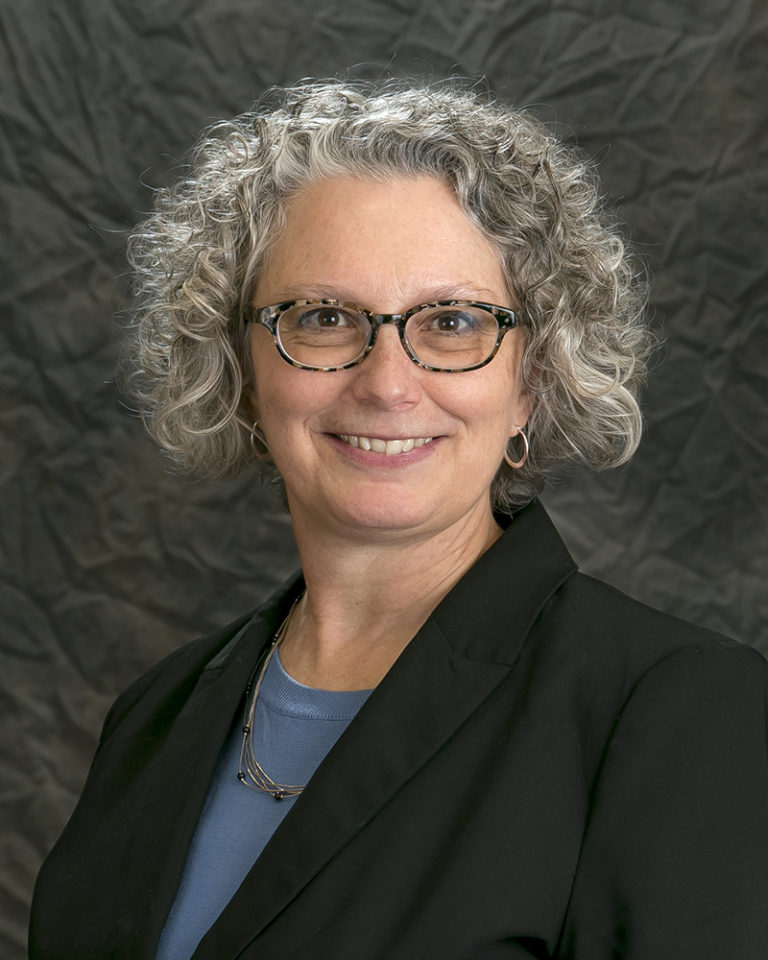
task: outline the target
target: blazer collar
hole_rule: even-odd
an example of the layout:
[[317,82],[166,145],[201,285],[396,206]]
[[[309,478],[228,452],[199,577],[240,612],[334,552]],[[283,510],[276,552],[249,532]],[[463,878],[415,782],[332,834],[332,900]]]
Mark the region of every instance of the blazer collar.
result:
[[456,652],[470,658],[510,664],[514,662],[533,622],[545,604],[567,578],[578,569],[540,502],[534,500],[511,518],[507,516],[496,516],[505,530],[502,536],[468,571],[432,614],[432,619],[438,624]]
[[[220,917],[199,944],[194,960],[220,960],[238,955],[301,891],[332,857],[336,855],[429,760],[510,671],[540,609],[576,568],[542,507],[535,502],[516,515],[501,538],[486,552],[435,610],[327,756]],[[264,648],[302,584],[296,580],[284,595],[258,612],[247,635],[252,648]],[[236,656],[240,640],[228,654]]]

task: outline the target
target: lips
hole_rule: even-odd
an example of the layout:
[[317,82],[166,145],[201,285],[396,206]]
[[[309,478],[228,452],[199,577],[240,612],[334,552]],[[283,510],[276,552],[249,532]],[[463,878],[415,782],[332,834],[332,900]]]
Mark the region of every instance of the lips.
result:
[[338,439],[352,446],[367,451],[371,451],[389,456],[394,456],[405,453],[429,443],[434,439],[430,437],[390,439],[372,438],[361,436],[337,434]]

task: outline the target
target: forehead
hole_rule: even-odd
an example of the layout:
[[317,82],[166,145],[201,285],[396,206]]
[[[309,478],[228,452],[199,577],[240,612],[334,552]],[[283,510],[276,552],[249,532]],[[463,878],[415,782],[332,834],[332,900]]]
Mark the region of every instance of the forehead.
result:
[[506,285],[499,253],[463,211],[450,187],[435,177],[400,177],[377,181],[345,176],[311,183],[292,197],[286,207],[284,228],[270,250],[256,291],[259,301],[306,296],[331,296],[363,302],[383,311],[398,309],[420,300],[459,296],[466,298],[495,299],[505,296]]

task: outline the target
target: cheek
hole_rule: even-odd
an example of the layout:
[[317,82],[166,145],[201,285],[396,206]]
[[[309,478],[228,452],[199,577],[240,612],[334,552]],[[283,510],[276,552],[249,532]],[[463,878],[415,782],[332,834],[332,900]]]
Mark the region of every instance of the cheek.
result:
[[[478,377],[473,389],[465,394],[464,403],[454,408],[462,411],[470,431],[482,433],[486,437],[495,437],[503,444],[518,425],[520,407],[519,384],[512,363],[502,362],[495,368],[491,365],[478,371],[484,377]],[[506,362],[507,358],[497,356],[492,363],[499,359]]]
[[263,423],[276,420],[276,411],[289,413],[294,406],[299,406],[303,386],[302,371],[292,367],[283,360],[277,352],[271,337],[265,329],[261,328],[254,331],[251,348],[251,365],[252,373],[249,397],[256,418]]
[[271,371],[263,371],[261,376],[257,377],[254,392],[254,405],[258,411],[260,423],[272,435],[284,434],[294,429],[296,422],[304,419],[307,412],[307,404],[303,397],[303,391],[297,386],[291,386],[284,378],[271,376]]
[[504,418],[505,429],[508,435],[527,422],[529,403],[523,391],[521,372],[522,364],[523,342],[517,331],[513,331],[511,335],[507,335],[497,356],[493,362],[504,360],[503,372],[498,386],[499,408],[500,415]]
[[271,353],[264,353],[260,350],[253,350],[253,386],[249,396],[253,412],[275,453],[279,458],[279,449],[298,449],[306,443],[312,432],[312,424],[336,399],[339,390],[333,375],[299,370],[284,362],[273,348]]

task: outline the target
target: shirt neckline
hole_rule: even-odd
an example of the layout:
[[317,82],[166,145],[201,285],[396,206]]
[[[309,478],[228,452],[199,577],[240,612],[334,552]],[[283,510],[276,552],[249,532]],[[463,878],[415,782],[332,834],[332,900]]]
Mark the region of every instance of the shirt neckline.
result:
[[307,686],[292,678],[285,670],[280,660],[278,648],[270,660],[259,692],[258,703],[275,712],[294,717],[315,720],[351,720],[371,693],[371,690],[336,691]]

